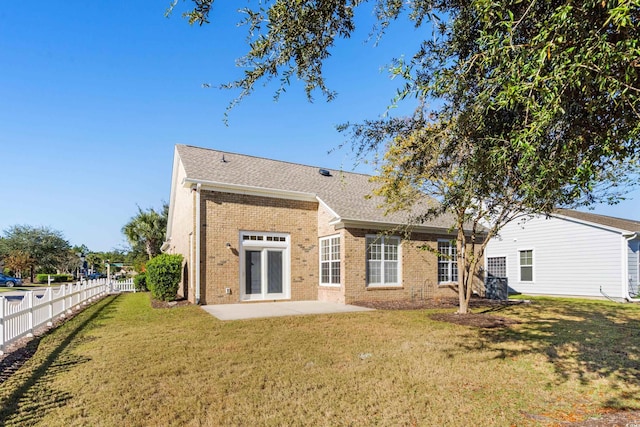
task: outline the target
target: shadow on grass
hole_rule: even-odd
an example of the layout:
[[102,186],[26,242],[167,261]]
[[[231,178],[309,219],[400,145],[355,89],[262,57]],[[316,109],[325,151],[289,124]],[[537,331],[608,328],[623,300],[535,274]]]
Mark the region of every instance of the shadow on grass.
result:
[[32,425],[41,420],[47,411],[65,405],[73,396],[69,393],[53,389],[50,385],[57,375],[68,370],[74,366],[86,362],[88,358],[73,354],[72,350],[80,344],[92,338],[79,335],[96,326],[96,321],[109,318],[113,309],[112,304],[119,296],[109,296],[84,310],[71,320],[44,336],[55,340],[50,346],[40,345],[44,337],[35,339],[28,344],[38,348],[29,361],[4,384],[8,389],[0,394],[0,425]]
[[[616,305],[586,301],[540,300],[527,307],[514,308],[513,312],[524,322],[516,328],[482,330],[483,343],[499,351],[498,358],[511,358],[534,353],[544,355],[553,366],[556,376],[555,382],[547,385],[551,387],[573,379],[586,386],[602,379],[609,380],[608,395],[604,406],[621,409],[627,409],[640,407],[640,328],[640,307],[629,305]],[[510,309],[501,309],[506,315]]]

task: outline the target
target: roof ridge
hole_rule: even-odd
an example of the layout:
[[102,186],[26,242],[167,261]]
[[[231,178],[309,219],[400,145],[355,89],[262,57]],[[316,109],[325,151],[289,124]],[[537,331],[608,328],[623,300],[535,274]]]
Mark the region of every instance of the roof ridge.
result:
[[246,157],[274,162],[282,163],[316,169],[327,169],[337,171],[348,174],[355,175],[359,175],[367,177],[373,177],[374,175],[357,172],[352,172],[341,169],[330,168],[325,166],[318,166],[299,163],[291,161],[274,159],[270,158],[253,155],[222,150],[213,148],[205,147],[200,147],[187,144],[176,144],[177,146],[181,146],[193,149],[203,150]]
[[617,217],[609,215],[605,215],[592,212],[586,212],[580,211],[573,209],[569,209],[561,208],[559,210],[561,215],[563,211],[564,212],[568,212],[577,214],[581,215],[594,216],[602,218],[606,218],[616,220],[635,223],[640,225],[640,221],[632,219]]

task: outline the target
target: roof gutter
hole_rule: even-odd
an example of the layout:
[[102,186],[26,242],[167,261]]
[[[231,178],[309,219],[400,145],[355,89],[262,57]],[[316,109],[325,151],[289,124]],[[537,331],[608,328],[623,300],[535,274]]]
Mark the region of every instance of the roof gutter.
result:
[[162,246],[160,248],[161,252],[166,253],[166,252],[170,247],[170,242],[171,238],[168,238],[167,240],[163,242]]
[[311,193],[268,188],[245,185],[232,184],[215,181],[201,180],[190,178],[184,178],[182,185],[185,187],[196,185],[200,186],[204,189],[212,189],[218,191],[231,193],[284,199],[304,201],[317,201],[316,195]]
[[[455,232],[449,231],[449,228],[440,227],[426,226],[418,224],[394,223],[375,221],[371,221],[351,219],[336,217],[329,222],[329,224],[338,228],[352,227],[357,228],[364,228],[386,230],[396,230],[407,226],[411,231],[418,232],[455,235]],[[466,235],[470,235],[472,231],[464,230]],[[478,235],[487,234],[483,232],[477,232]]]

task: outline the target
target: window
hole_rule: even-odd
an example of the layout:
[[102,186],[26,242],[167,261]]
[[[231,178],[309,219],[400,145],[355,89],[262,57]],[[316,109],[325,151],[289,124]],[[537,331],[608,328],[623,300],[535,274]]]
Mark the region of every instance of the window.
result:
[[488,277],[496,277],[503,278],[507,277],[506,272],[506,257],[487,257],[487,273]]
[[523,250],[519,252],[520,276],[520,281],[525,282],[533,282],[533,250]]
[[366,236],[367,252],[367,284],[370,286],[399,286],[401,282],[400,277],[399,254],[400,240],[398,237],[376,236]]
[[240,300],[244,301],[253,300],[266,300],[289,299],[291,294],[290,285],[290,235],[283,233],[261,232],[252,231],[248,232],[240,231],[240,260]]
[[340,275],[340,236],[334,236],[320,239],[320,285],[339,285],[341,280]]
[[458,281],[457,254],[457,248],[454,242],[447,240],[438,241],[438,283],[449,283]]

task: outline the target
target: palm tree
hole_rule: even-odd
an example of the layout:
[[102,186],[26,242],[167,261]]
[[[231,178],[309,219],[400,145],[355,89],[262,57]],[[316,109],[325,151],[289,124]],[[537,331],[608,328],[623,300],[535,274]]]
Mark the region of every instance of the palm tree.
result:
[[122,229],[122,231],[132,246],[134,250],[141,250],[147,253],[149,260],[160,253],[160,248],[164,240],[166,232],[168,216],[168,206],[165,202],[161,212],[157,212],[152,208],[143,211],[138,205],[138,214],[132,218]]

